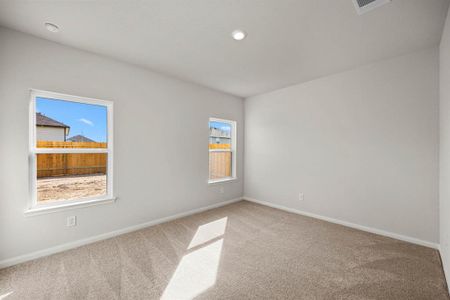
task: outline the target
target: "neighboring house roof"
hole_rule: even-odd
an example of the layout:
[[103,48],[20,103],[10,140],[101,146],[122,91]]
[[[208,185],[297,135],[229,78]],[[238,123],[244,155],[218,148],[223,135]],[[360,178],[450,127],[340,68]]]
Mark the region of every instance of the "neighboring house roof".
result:
[[36,113],[36,126],[58,127],[65,128],[69,128],[71,127],[63,123],[59,122],[44,115],[40,113]]
[[71,137],[67,139],[67,141],[76,142],[95,142],[95,141],[86,137],[82,135],[77,135],[72,137]]

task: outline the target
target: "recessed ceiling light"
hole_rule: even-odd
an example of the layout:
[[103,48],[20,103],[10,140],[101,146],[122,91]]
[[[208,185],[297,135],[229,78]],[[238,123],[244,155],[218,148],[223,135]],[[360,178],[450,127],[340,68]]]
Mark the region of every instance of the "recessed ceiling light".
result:
[[242,30],[237,30],[233,31],[231,35],[232,35],[233,39],[239,41],[243,40],[246,36],[248,34]]
[[55,33],[59,31],[59,27],[57,25],[50,23],[45,23],[45,28],[49,31]]

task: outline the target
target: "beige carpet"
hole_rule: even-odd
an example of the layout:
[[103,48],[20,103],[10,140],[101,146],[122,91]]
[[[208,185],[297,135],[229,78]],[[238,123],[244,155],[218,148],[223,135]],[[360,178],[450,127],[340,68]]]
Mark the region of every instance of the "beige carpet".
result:
[[242,201],[237,203],[72,250],[5,269],[0,270],[0,298],[9,299],[212,299],[448,299],[438,251],[431,249],[258,205]]

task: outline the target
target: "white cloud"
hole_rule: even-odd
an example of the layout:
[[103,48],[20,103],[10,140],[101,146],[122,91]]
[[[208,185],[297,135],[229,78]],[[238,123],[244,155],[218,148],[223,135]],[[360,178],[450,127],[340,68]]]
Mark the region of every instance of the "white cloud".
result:
[[91,121],[87,119],[83,118],[82,118],[77,121],[79,121],[86,124],[90,126],[94,126],[94,123]]

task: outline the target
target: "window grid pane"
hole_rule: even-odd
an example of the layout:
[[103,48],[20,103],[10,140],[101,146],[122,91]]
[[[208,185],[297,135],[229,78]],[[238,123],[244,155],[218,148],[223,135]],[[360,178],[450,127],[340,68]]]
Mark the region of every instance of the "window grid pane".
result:
[[218,179],[222,178],[231,177],[232,173],[232,167],[231,169],[232,161],[232,151],[210,151],[209,156],[209,179],[213,180],[214,179]]
[[38,202],[47,201],[70,200],[97,197],[106,195],[107,183],[107,154],[103,153],[89,153],[85,154],[36,154],[36,162],[37,198]]
[[47,97],[41,97],[37,96],[35,100],[35,136],[36,148],[107,148],[107,136],[108,118],[107,114],[108,110],[107,106],[66,100]]

